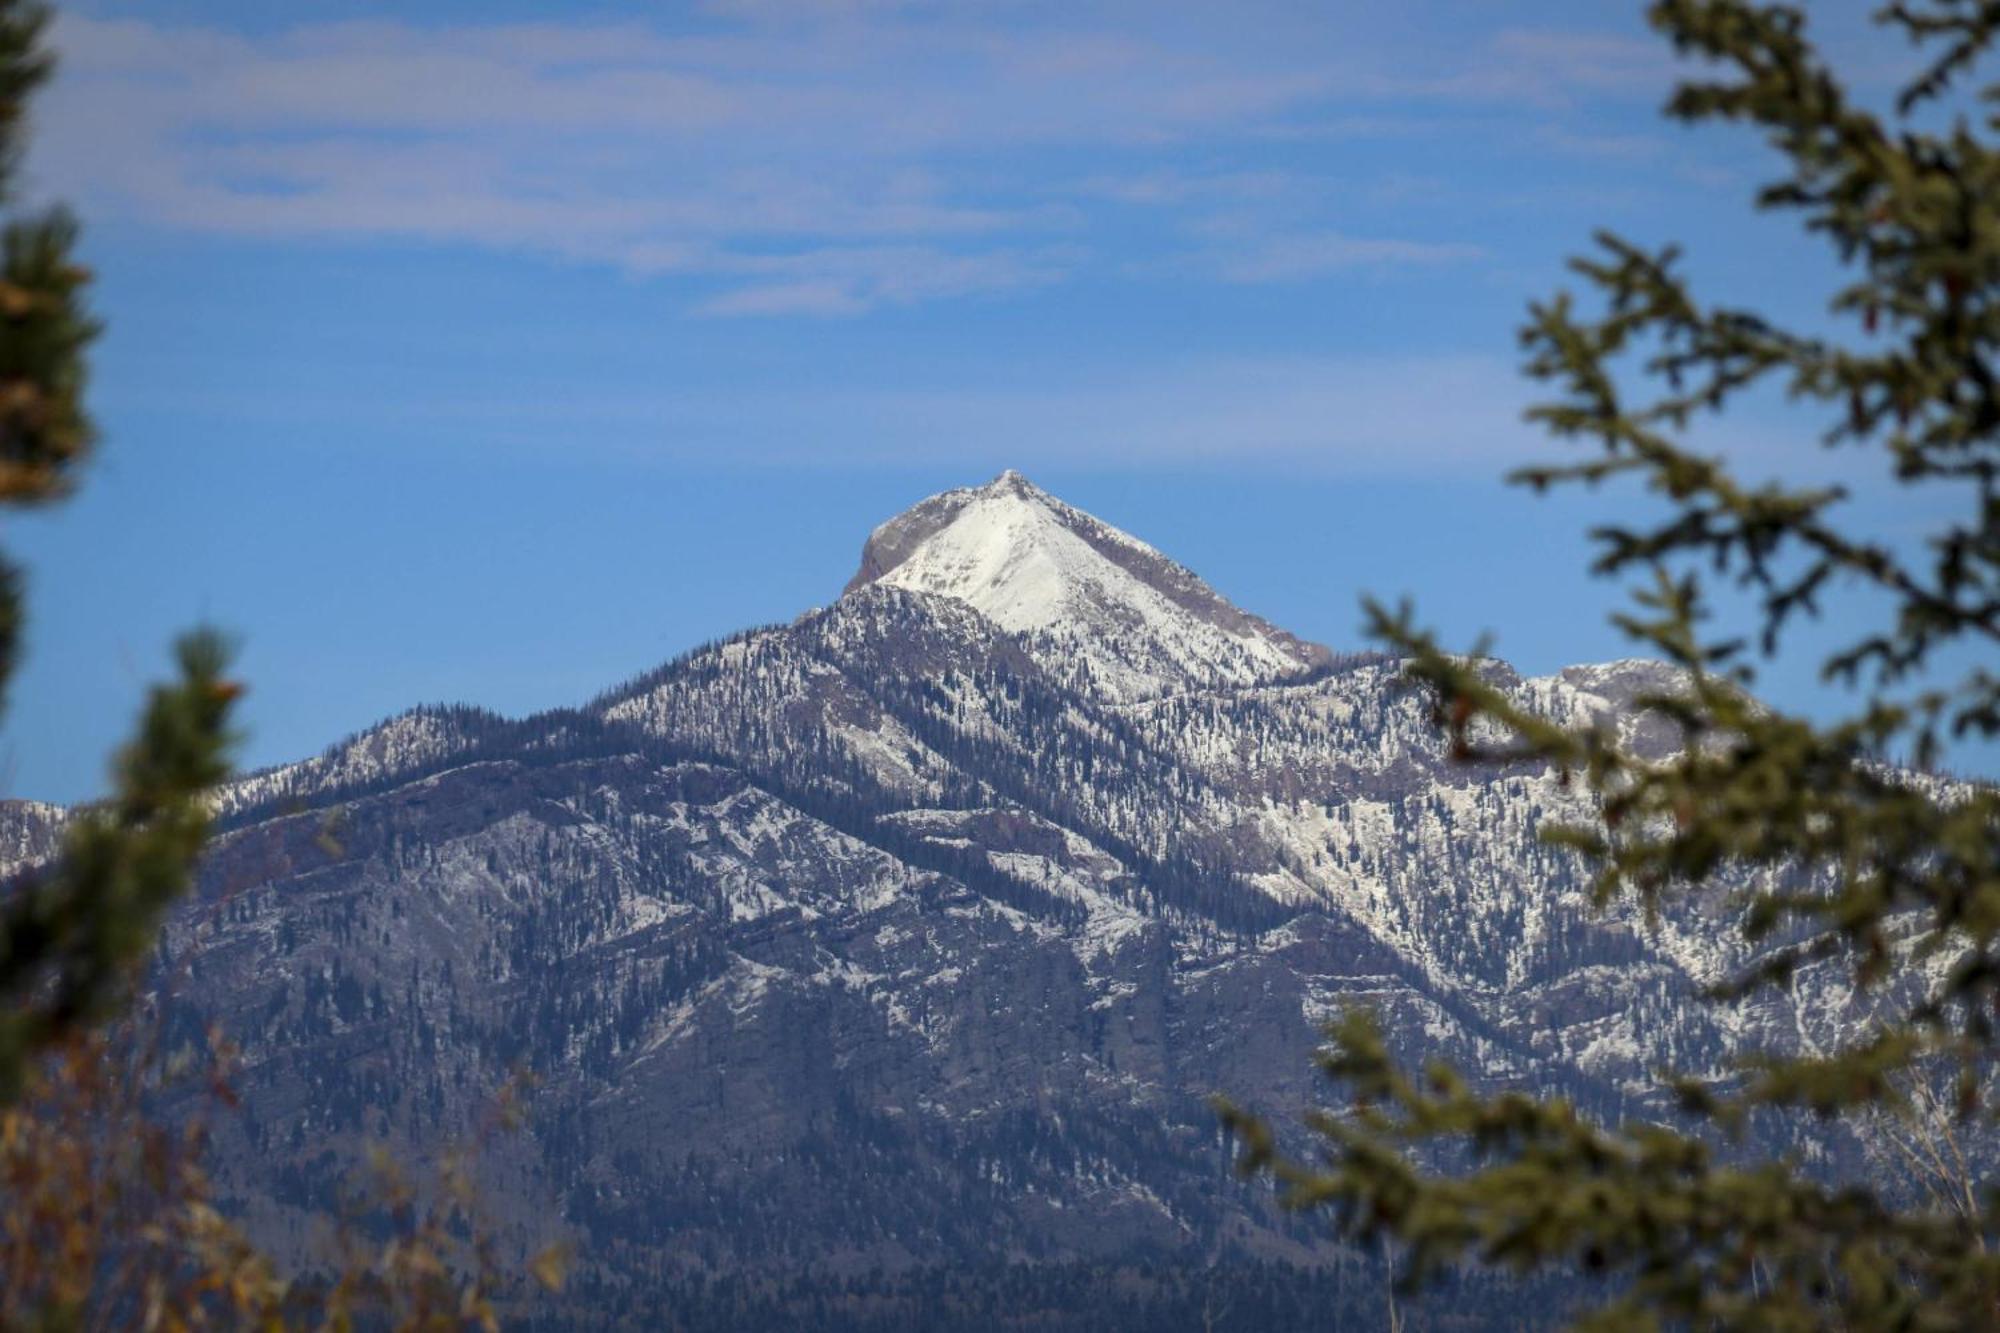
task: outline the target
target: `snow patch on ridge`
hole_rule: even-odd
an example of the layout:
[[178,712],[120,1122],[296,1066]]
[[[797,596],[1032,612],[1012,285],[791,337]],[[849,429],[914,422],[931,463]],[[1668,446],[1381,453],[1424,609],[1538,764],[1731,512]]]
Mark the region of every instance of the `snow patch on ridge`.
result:
[[971,607],[1021,640],[1050,670],[1101,697],[1123,702],[1194,688],[1262,683],[1297,676],[1329,660],[1331,654],[1233,606],[1187,570],[1145,543],[1059,501],[1010,470],[985,486],[951,491],[932,497],[877,528],[864,549],[862,567],[847,591],[874,584],[951,598]]

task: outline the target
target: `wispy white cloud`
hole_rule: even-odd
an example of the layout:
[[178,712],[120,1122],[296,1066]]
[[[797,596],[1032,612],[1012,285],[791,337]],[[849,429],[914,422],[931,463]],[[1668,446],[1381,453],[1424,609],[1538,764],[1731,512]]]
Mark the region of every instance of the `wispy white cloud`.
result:
[[1332,231],[1300,233],[1262,234],[1216,256],[1216,270],[1229,282],[1264,283],[1304,280],[1359,268],[1460,263],[1481,259],[1486,253],[1480,246],[1461,242],[1433,242],[1393,238],[1354,236]]
[[1158,168],[1137,173],[1092,176],[1070,187],[1076,195],[1131,205],[1166,206],[1220,198],[1234,201],[1290,196],[1299,184],[1296,174],[1274,171],[1226,171],[1202,173],[1179,168]]
[[774,256],[730,256],[718,266],[744,279],[743,283],[703,303],[705,313],[734,316],[784,314],[847,315],[878,306],[910,305],[929,300],[1018,290],[1059,281],[1072,266],[1073,254],[1054,249],[1033,253],[990,251],[972,255],[947,254],[925,247],[850,248]]
[[1476,467],[1487,475],[1533,457],[1540,441],[1519,420],[1533,392],[1504,360],[1486,357],[1409,356],[1366,358],[1285,357],[1217,360],[1164,366],[1126,376],[1098,377],[1088,384],[1037,390],[877,393],[848,405],[877,441],[875,459],[899,463],[964,458],[972,465],[1073,465],[1269,465],[1336,474],[1435,474]]
[[[729,461],[746,466],[950,466],[974,473],[1008,467],[1270,467],[1333,475],[1492,475],[1548,452],[1547,439],[1521,423],[1521,411],[1536,393],[1502,357],[1405,355],[1175,358],[1118,372],[1040,369],[1028,383],[947,376],[922,385],[801,383],[781,393],[706,393],[695,387],[668,394],[596,392],[583,399],[531,385],[502,386],[465,398],[443,392],[393,402],[303,400],[293,391],[261,399],[252,391],[187,405],[243,423],[294,420],[303,412],[365,440],[414,423],[435,443],[464,439],[470,447],[540,451],[554,426],[572,434],[581,447],[627,464]],[[802,285],[767,298],[813,310],[816,297]]]
[[1502,31],[1492,41],[1485,73],[1497,86],[1519,91],[1532,83],[1546,92],[1570,94],[1593,92],[1652,98],[1667,91],[1674,73],[1674,61],[1664,43],[1611,34],[1515,28]]
[[[1385,69],[1326,18],[1262,26],[1229,23],[1220,6],[1121,11],[1010,0],[957,5],[887,0],[718,0],[696,22],[429,27],[380,22],[311,25],[254,37],[215,28],[66,16],[55,34],[64,59],[34,164],[45,186],[107,212],[179,228],[273,237],[378,238],[481,245],[690,279],[694,305],[713,313],[853,313],[873,307],[1045,286],[1088,260],[1091,209],[1112,202],[1177,210],[1190,244],[1226,280],[1280,282],[1354,268],[1477,259],[1467,243],[1382,235],[1289,206],[1227,238],[1198,232],[1199,210],[1224,197],[1238,208],[1298,194],[1289,169],[1194,172],[1172,160],[1192,145],[1218,149],[1330,133],[1360,136],[1423,132],[1406,114],[1353,111],[1357,103],[1542,103],[1630,88],[1658,65],[1617,39],[1516,31]],[[1051,191],[1022,153],[1122,153],[1134,168]]]
[[[581,457],[633,467],[728,464],[752,468],[948,467],[970,477],[1006,468],[1144,470],[1167,467],[1351,477],[1495,479],[1525,464],[1580,457],[1589,446],[1559,442],[1524,420],[1524,409],[1553,395],[1502,355],[1403,354],[1170,357],[1117,370],[1042,364],[1003,374],[942,373],[913,385],[809,377],[762,391],[685,385],[670,392],[598,387],[580,396],[562,381],[527,378],[470,392],[439,387],[383,399],[349,393],[315,396],[292,386],[177,387],[152,396],[155,407],[195,415],[224,432],[294,427],[303,418],[338,436],[342,450],[418,434],[430,448],[545,456],[552,432],[559,432]],[[1877,482],[1871,460],[1853,451],[1824,449],[1813,423],[1780,401],[1748,404],[1697,425],[1689,442],[1726,460],[1752,483],[1776,476],[1861,487]],[[787,312],[824,313],[809,285],[772,283],[753,298]]]

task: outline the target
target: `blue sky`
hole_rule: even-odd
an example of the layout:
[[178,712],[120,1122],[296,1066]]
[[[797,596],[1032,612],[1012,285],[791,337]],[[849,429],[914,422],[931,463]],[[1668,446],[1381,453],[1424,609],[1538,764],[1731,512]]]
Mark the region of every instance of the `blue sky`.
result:
[[[294,758],[414,702],[463,699],[514,712],[572,702],[704,639],[835,597],[870,526],[926,494],[1010,467],[1168,550],[1245,606],[1338,647],[1356,646],[1360,592],[1409,593],[1457,638],[1497,628],[1500,650],[1534,670],[1621,651],[1597,612],[1614,594],[1577,573],[1593,505],[1528,500],[1497,478],[1549,449],[1520,425],[1513,328],[1597,226],[1689,245],[1691,271],[1726,299],[1814,319],[1829,269],[1781,220],[1751,220],[1746,202],[1768,161],[1752,139],[1659,118],[1674,67],[1628,4],[1405,3],[723,0],[715,5],[97,2],[62,9],[60,81],[39,107],[32,187],[79,210],[106,320],[93,393],[105,444],[77,501],[7,529],[31,573],[31,655],[0,738],[0,791],[58,800],[89,795],[175,629],[206,618],[240,635],[250,694],[248,764]],[[1755,470],[1808,456],[1811,423],[1739,413],[1716,437]],[[1814,8],[1863,86],[1884,88],[1902,55],[1870,44],[1858,4]],[[1872,516],[1892,526],[1922,519],[1881,500]]]

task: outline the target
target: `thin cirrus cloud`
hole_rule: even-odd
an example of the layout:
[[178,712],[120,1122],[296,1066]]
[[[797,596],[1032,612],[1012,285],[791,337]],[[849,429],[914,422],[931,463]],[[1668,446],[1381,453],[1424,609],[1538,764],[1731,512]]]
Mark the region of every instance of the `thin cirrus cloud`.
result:
[[1547,439],[1522,423],[1522,408],[1541,395],[1501,357],[1437,355],[1204,357],[1110,371],[1038,372],[1030,383],[958,381],[907,386],[820,384],[795,394],[599,391],[582,400],[527,383],[467,396],[436,393],[386,403],[352,398],[302,399],[295,393],[232,393],[224,408],[238,424],[294,422],[302,413],[345,440],[395,437],[395,427],[417,425],[435,446],[541,452],[554,426],[571,432],[602,460],[675,466],[730,458],[743,465],[792,468],[951,465],[974,472],[1004,467],[1261,466],[1317,475],[1463,475],[1483,480],[1549,452]]
[[[688,280],[688,304],[711,314],[836,314],[1043,287],[1105,260],[1090,244],[1097,209],[1118,206],[1154,209],[1193,262],[1221,281],[1273,283],[1351,269],[1474,261],[1480,251],[1458,239],[1375,234],[1326,217],[1249,217],[1232,240],[1201,213],[1219,190],[1239,209],[1283,198],[1296,182],[1282,169],[1189,176],[1161,163],[1176,151],[1369,132],[1354,103],[1418,105],[1498,99],[1531,107],[1623,87],[1649,75],[1617,40],[1506,32],[1391,76],[1325,31],[1309,44],[1281,26],[1253,42],[1208,25],[1105,23],[1082,8],[762,1],[713,7],[700,23],[422,27],[396,23],[322,24],[254,37],[220,28],[70,16],[58,24],[63,73],[46,109],[36,176],[46,189],[85,201],[95,213],[184,230],[291,239],[395,240],[481,246]],[[1130,168],[1064,191],[1046,160],[1082,152],[1114,155]]]
[[1440,243],[1352,236],[1336,232],[1255,236],[1222,250],[1213,260],[1221,275],[1234,282],[1269,283],[1302,280],[1360,268],[1453,263],[1481,258],[1486,253],[1480,246],[1457,242]]
[[986,394],[957,388],[946,394],[898,393],[865,396],[852,405],[855,419],[868,423],[877,462],[915,462],[934,452],[936,423],[954,422],[955,449],[993,466],[1018,458],[1026,467],[1087,459],[1111,468],[1127,463],[1240,466],[1247,462],[1304,472],[1353,476],[1380,472],[1491,475],[1536,456],[1537,443],[1520,419],[1533,391],[1503,361],[1486,357],[1427,356],[1398,358],[1265,357],[1154,368],[1125,377],[1094,377],[1088,384]]
[[[1151,367],[1126,375],[1094,375],[1079,383],[989,390],[972,387],[857,393],[831,401],[854,436],[829,436],[824,421],[829,400],[815,400],[809,417],[789,418],[796,405],[767,404],[768,417],[741,420],[736,405],[712,404],[701,418],[679,417],[685,405],[636,405],[622,424],[636,450],[653,451],[662,437],[682,439],[689,459],[708,455],[712,431],[742,430],[763,439],[819,440],[766,460],[793,467],[836,458],[843,464],[934,464],[945,459],[967,468],[1094,466],[1257,467],[1312,476],[1445,478],[1484,483],[1531,464],[1582,460],[1589,447],[1556,440],[1524,416],[1529,406],[1561,398],[1552,387],[1526,379],[1507,359],[1483,355],[1428,354],[1374,357],[1244,357]],[[1699,443],[1755,483],[1773,474],[1846,485],[1866,475],[1851,456],[1828,452],[1793,415],[1761,409],[1703,424]],[[607,420],[606,438],[620,438],[620,428]]]

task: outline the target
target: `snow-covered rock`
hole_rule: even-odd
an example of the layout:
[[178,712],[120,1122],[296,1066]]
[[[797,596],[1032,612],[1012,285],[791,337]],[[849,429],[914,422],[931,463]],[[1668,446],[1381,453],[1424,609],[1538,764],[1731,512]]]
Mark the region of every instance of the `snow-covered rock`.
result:
[[[1714,1070],[1747,1046],[1827,1043],[1857,1019],[1837,967],[1808,972],[1789,992],[1718,1010],[1699,991],[1746,960],[1726,897],[1673,906],[1653,923],[1629,906],[1593,912],[1584,868],[1539,837],[1549,825],[1593,818],[1587,794],[1544,770],[1456,765],[1392,661],[1334,656],[1235,608],[1167,557],[1009,474],[929,499],[874,531],[850,589],[829,607],[695,651],[581,707],[510,722],[468,709],[423,709],[217,793],[225,830],[164,947],[182,999],[242,1044],[244,1115],[220,1129],[230,1187],[280,1223],[383,1135],[430,1145],[475,1120],[482,1098],[524,1063],[543,1080],[503,1183],[515,1215],[563,1218],[608,1283],[668,1270],[967,1263],[994,1257],[1206,1256],[1218,1248],[1313,1258],[1253,1194],[1231,1187],[1207,1094],[1224,1090],[1287,1120],[1321,1096],[1310,1065],[1319,1023],[1350,1002],[1375,1006],[1406,1056],[1449,1058],[1480,1081],[1556,1089],[1602,1115],[1661,1112],[1654,1069]],[[1672,740],[1630,710],[1676,680],[1658,663],[1624,662],[1525,679],[1496,663],[1496,681],[1567,722],[1606,718],[1648,745]],[[62,812],[0,805],[0,855],[30,861],[49,849]]]
[[927,499],[874,530],[848,592],[875,584],[938,595],[963,602],[1024,641],[1043,661],[1095,696],[1125,701],[1198,687],[1247,685],[1300,675],[1328,662],[1332,654],[1232,605],[1194,575],[1147,544],[1062,502],[1010,470],[983,486],[949,491]]

